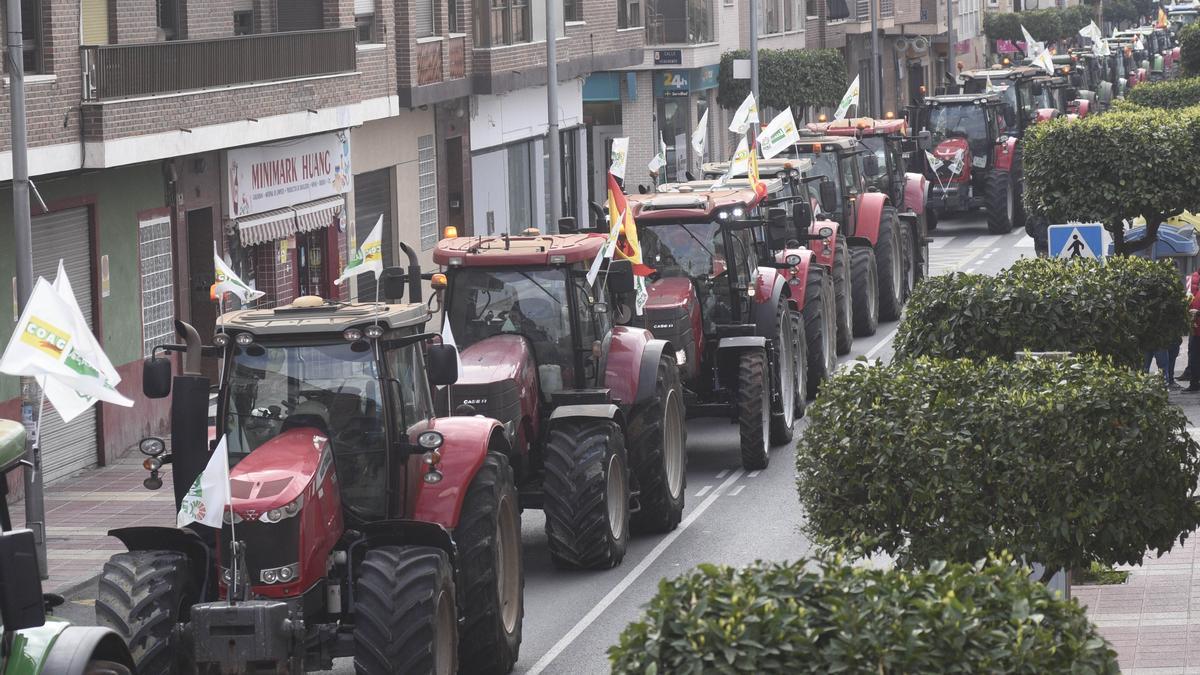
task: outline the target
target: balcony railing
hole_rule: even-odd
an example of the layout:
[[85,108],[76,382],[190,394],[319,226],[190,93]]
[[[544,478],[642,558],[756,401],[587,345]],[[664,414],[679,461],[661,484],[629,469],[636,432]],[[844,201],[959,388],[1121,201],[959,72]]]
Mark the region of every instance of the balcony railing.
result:
[[356,68],[356,30],[352,28],[264,34],[213,39],[81,47],[83,74],[83,100],[92,101],[172,93],[351,72]]

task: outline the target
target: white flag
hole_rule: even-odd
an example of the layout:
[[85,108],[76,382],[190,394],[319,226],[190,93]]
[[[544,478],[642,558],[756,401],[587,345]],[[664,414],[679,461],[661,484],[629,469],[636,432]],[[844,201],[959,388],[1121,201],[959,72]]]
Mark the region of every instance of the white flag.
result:
[[614,138],[612,142],[611,156],[609,172],[618,179],[624,179],[628,150],[629,140],[626,136],[619,138]]
[[[452,332],[450,321],[448,316],[444,316],[443,323],[443,327],[441,335],[443,344],[453,346],[457,352],[459,351]],[[463,376],[463,366],[460,352],[457,364],[458,377],[460,380]]]
[[840,102],[834,116],[835,121],[845,119],[851,105],[858,107],[860,91],[860,77],[856,75]]
[[343,271],[340,277],[335,281],[335,285],[339,285],[345,280],[358,274],[372,272],[377,279],[383,270],[382,253],[382,237],[383,215],[380,215],[377,223],[362,243],[348,265]]
[[225,508],[230,505],[230,489],[228,455],[225,436],[222,437],[203,471],[195,480],[182,500],[177,517],[177,527],[183,527],[193,522],[216,528],[221,528]]
[[752,123],[756,123],[759,121],[758,110],[753,94],[754,93],[750,93],[735,112],[729,127],[729,130],[735,133],[744,134],[748,131]]
[[736,148],[728,170],[726,175],[733,176],[740,176],[747,175],[749,171],[749,166],[750,152],[747,140],[743,135]]
[[999,91],[992,82],[990,78],[990,73],[986,77],[985,93],[996,93]]
[[1142,37],[1138,36],[1135,41],[1133,47],[1134,51],[1145,51],[1145,45]]
[[1078,31],[1079,35],[1089,38],[1095,43],[1103,39],[1103,35],[1101,30],[1093,19],[1088,25]]
[[708,112],[706,109],[691,137],[691,145],[698,158],[703,162],[707,136]]
[[925,153],[929,164],[932,170],[935,172],[941,168],[945,163],[926,149]]
[[1031,65],[1042,68],[1049,74],[1054,74],[1054,67],[1050,53],[1047,51],[1041,51],[1033,61]]
[[1022,33],[1026,44],[1026,52],[1027,56],[1034,58],[1046,50],[1043,43],[1035,40],[1022,24],[1021,26]]
[[961,148],[956,151],[949,168],[950,172],[956,176],[962,172],[964,163],[964,152]]
[[667,165],[666,158],[666,152],[667,148],[660,131],[660,146],[659,151],[651,160],[648,164],[648,170],[654,174],[658,174],[662,168]]
[[101,370],[102,364],[97,362],[96,351],[102,354],[75,302],[66,302],[50,283],[40,276],[0,360],[0,371],[12,375],[23,375],[55,379],[77,395],[89,397],[130,408],[134,402],[119,393]]
[[790,106],[773,119],[757,138],[757,146],[761,148],[762,156],[766,159],[770,159],[789,147],[799,141],[799,135]]
[[209,296],[214,300],[219,300],[226,293],[232,293],[238,297],[242,303],[249,303],[265,295],[264,292],[253,289],[239,278],[237,274],[232,270],[216,252],[216,246],[214,242],[214,261],[215,281]]

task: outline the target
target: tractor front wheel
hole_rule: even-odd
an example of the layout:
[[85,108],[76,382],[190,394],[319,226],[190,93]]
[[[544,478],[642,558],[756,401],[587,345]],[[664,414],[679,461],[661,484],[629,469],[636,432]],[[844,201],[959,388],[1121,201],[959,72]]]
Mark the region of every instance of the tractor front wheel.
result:
[[802,312],[796,311],[789,311],[789,319],[792,324],[793,356],[793,366],[795,370],[795,378],[794,413],[795,419],[800,419],[806,414],[808,389],[807,384],[807,343],[804,320]]
[[879,315],[882,320],[891,321],[899,318],[903,306],[904,290],[904,263],[902,233],[894,208],[884,208],[880,223],[878,239],[875,247],[879,300]]
[[545,528],[551,558],[558,567],[570,569],[604,569],[614,567],[623,559],[629,539],[629,478],[624,434],[615,422],[605,419],[565,419],[555,423],[550,430],[545,447],[544,509],[546,520]]
[[520,513],[513,472],[505,455],[495,449],[489,452],[468,488],[454,537],[459,549],[461,602],[465,614],[459,650],[460,666],[465,672],[502,675],[509,672],[517,661],[522,638],[524,576],[521,562]]
[[838,355],[847,354],[852,350],[854,336],[853,329],[853,307],[851,295],[850,255],[848,246],[844,236],[838,235],[836,242],[836,252],[834,257],[833,268],[837,322],[837,339],[836,350]]
[[854,335],[858,337],[870,336],[876,334],[879,317],[877,269],[874,249],[864,246],[851,249],[852,298],[854,305]]
[[739,356],[738,375],[737,413],[738,417],[741,455],[743,468],[748,471],[765,469],[768,465],[770,456],[769,434],[770,420],[770,404],[767,389],[764,385],[768,376],[766,354],[762,351],[754,349],[742,352]]
[[993,234],[1006,234],[1012,231],[1014,224],[1015,209],[1014,204],[1015,195],[1012,189],[1009,172],[993,171],[987,178],[986,188],[987,210],[987,224],[989,232]]
[[807,397],[815,397],[822,383],[833,375],[837,360],[836,346],[837,320],[833,286],[824,269],[816,265],[810,265],[807,276],[803,312],[807,345]]
[[639,489],[640,510],[632,516],[631,526],[635,532],[668,533],[680,523],[684,506],[686,479],[686,426],[684,420],[683,393],[677,366],[669,355],[665,354],[659,358],[656,374],[656,389],[653,397],[639,406],[632,417],[629,427],[631,447],[635,449],[633,473]]
[[355,645],[354,662],[356,675],[388,675],[395,673],[418,675],[452,675],[458,671],[457,655],[458,629],[453,571],[446,553],[440,549],[424,546],[381,546],[367,551],[359,568],[355,588],[354,628],[353,635]]
[[795,420],[795,405],[794,401],[796,380],[792,326],[789,309],[785,301],[781,301],[777,308],[776,317],[777,335],[775,341],[775,372],[772,381],[776,384],[773,399],[770,431],[771,443],[777,445],[790,442],[793,438],[793,428]]
[[137,672],[143,675],[166,675],[173,672],[182,655],[174,637],[175,625],[185,619],[192,605],[198,600],[188,560],[184,554],[173,551],[136,551],[113,555],[105,565],[100,577],[96,605],[97,624],[115,630],[128,644]]

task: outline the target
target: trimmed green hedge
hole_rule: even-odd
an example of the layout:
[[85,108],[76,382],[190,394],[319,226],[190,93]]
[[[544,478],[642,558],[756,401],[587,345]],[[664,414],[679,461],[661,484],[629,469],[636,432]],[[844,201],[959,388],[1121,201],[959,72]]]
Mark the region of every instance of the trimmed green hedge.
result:
[[1182,79],[1166,80],[1159,82],[1141,84],[1128,92],[1126,99],[1131,103],[1148,108],[1174,109],[1191,107],[1200,104],[1200,76]]
[[1195,77],[1200,76],[1200,23],[1193,23],[1183,28],[1180,32],[1178,37],[1181,50],[1180,55],[1181,59],[1180,64],[1181,74],[1186,77]]
[[1029,579],[1026,570],[1005,559],[991,559],[973,564],[933,564],[914,572],[858,568],[832,555],[812,562],[774,563],[759,562],[741,569],[707,565],[675,579],[663,580],[643,616],[626,628],[609,654],[615,675],[698,675],[702,673],[824,674],[829,673],[1119,673],[1115,654],[1086,618],[1085,610],[1075,602],[1054,597],[1046,587]]
[[1184,287],[1172,264],[1125,256],[1109,258],[1106,263],[1038,258],[1023,258],[995,276],[958,274],[930,277],[914,290],[895,339],[895,359],[902,360],[921,357],[986,359],[991,356],[1009,360],[1022,351],[1065,351],[1104,354],[1129,367],[1139,367],[1145,352],[1173,343],[1186,333],[1189,325]]
[[1114,365],[1098,356],[1057,360],[985,361],[921,359],[882,366],[856,368],[829,381],[807,413],[808,423],[797,449],[798,488],[810,535],[835,546],[890,554],[903,567],[920,566],[931,560],[974,561],[993,551],[1008,550],[1021,559],[1043,563],[1051,570],[1084,568],[1094,561],[1107,565],[1140,563],[1148,550],[1164,554],[1200,524],[1200,507],[1190,499],[1200,474],[1200,445],[1187,433],[1188,419],[1169,400],[1161,379]]
[[1024,37],[1021,28],[1022,24],[1036,40],[1047,43],[1074,39],[1078,30],[1087,25],[1093,18],[1091,8],[1085,5],[1063,8],[1050,8],[1013,13],[1009,12],[984,12],[983,23],[984,33],[990,42],[997,40],[1023,41]]
[[[838,104],[848,87],[845,61],[840,51],[835,49],[804,49],[782,50],[759,49],[760,109],[771,108],[781,111],[790,106],[798,118],[806,106],[828,106]],[[750,92],[750,81],[733,79],[732,60],[749,58],[747,50],[740,50],[722,54],[718,79],[718,104],[729,109],[736,109]]]

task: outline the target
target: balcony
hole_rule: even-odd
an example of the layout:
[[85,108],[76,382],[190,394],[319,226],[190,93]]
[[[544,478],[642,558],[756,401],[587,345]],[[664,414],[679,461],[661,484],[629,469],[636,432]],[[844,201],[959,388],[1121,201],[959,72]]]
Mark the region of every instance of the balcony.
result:
[[117,45],[81,46],[83,101],[91,102],[198,91],[250,84],[275,82],[355,72],[356,66],[356,30],[352,28],[265,34],[212,39]]

